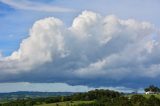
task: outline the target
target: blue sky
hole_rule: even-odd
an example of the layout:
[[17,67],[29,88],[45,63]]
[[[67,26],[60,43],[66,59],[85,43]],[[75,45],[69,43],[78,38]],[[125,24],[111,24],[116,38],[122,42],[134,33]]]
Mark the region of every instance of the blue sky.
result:
[[[86,0],[33,0],[0,0],[0,51],[3,56],[1,60],[0,67],[2,71],[0,76],[4,76],[0,80],[1,84],[0,85],[4,90],[6,92],[20,90],[15,87],[18,86],[22,86],[21,83],[26,82],[32,84],[44,84],[46,89],[47,87],[49,91],[50,84],[46,83],[63,83],[60,87],[67,83],[70,87],[74,86],[72,91],[76,91],[76,85],[82,85],[81,91],[99,87],[118,87],[126,89],[134,88],[139,89],[150,84],[158,84],[159,78],[159,71],[158,69],[160,62],[158,55],[159,33],[158,31],[160,26],[160,14],[158,13],[160,1],[158,0]],[[42,50],[38,48],[28,48],[33,43],[24,43],[21,41],[27,42],[31,42],[32,37],[30,39],[29,36],[34,36],[34,32],[45,36],[45,32],[40,32],[39,27],[33,27],[40,24],[34,23],[37,22],[50,27],[48,21],[54,24],[57,22],[59,28],[60,21],[52,19],[43,19],[49,17],[55,17],[59,19],[63,22],[65,29],[60,33],[65,33],[66,29],[68,34],[64,34],[63,39],[54,38],[53,42],[48,39],[48,43],[50,42],[53,47],[52,50],[45,50],[51,52],[51,58],[44,55],[44,59],[39,62],[38,54],[43,57],[43,53],[44,47]],[[92,35],[100,35],[99,30],[90,28],[95,26],[91,24],[94,23],[94,19],[99,21],[104,20],[111,20],[107,23],[115,30],[122,30],[122,32],[116,35],[125,35],[116,38],[114,34],[102,42],[108,40],[110,41],[106,46],[98,47],[94,37],[83,41],[75,39],[72,35],[78,36],[73,32],[76,31],[85,37],[85,33]],[[125,55],[131,57],[128,52],[134,52],[123,45],[131,45],[131,49],[135,47],[141,48],[133,53],[133,57],[128,60],[126,59]],[[101,67],[102,64],[113,64],[113,65],[102,68],[96,70],[91,70],[92,66],[96,67]],[[36,56],[31,57],[27,50],[33,50],[32,52],[37,54],[37,59],[30,60],[31,59]],[[14,59],[18,57],[19,56],[21,63],[28,59],[29,61],[25,64],[18,63]],[[134,31],[140,36],[136,38],[127,37],[127,35],[135,36]],[[131,77],[127,77],[132,73],[141,73],[140,75],[136,74]],[[131,62],[135,55],[139,57],[135,61]],[[115,26],[111,25],[115,23],[110,23],[110,21],[117,20]],[[109,73],[103,75],[104,70],[109,70]],[[26,90],[37,90],[36,87],[33,89],[26,87]],[[140,53],[141,49],[147,46],[148,48]],[[39,86],[43,92],[47,90],[42,87],[44,86]],[[7,87],[10,88],[6,91],[6,86],[12,86],[14,88]],[[88,18],[92,20],[91,23],[87,23]],[[38,41],[34,44],[41,45],[40,41]],[[134,22],[126,21],[129,19],[135,20]],[[61,59],[59,54],[66,57]],[[148,37],[139,37],[142,35],[146,35]],[[55,28],[55,33],[60,30]],[[23,50],[28,53],[23,55]],[[13,55],[16,50],[18,55]],[[150,23],[150,25],[142,23],[144,22]],[[151,54],[145,54],[146,50]],[[25,67],[28,67],[24,70],[20,67]],[[146,71],[147,68],[154,71]],[[97,26],[101,23],[95,22]],[[22,51],[22,58],[21,56],[19,51]],[[139,62],[140,58],[145,60]],[[141,44],[140,42],[146,43],[146,45]],[[89,75],[92,78],[85,78]],[[117,64],[117,62],[123,63],[125,64]],[[85,38],[76,38],[80,40]],[[70,49],[65,51],[66,47]],[[82,12],[86,10],[90,12]],[[91,46],[95,44],[95,48]],[[96,51],[96,55],[92,53]],[[117,58],[120,54],[121,58]],[[13,64],[14,69],[11,70]],[[98,72],[102,70],[102,74]],[[116,76],[117,72],[120,76]],[[25,89],[25,85],[21,89]],[[109,17],[105,19],[108,15],[112,18]],[[125,21],[124,23],[118,20]],[[96,39],[101,39],[99,36]],[[24,39],[29,39],[29,40],[24,41]],[[133,43],[137,41],[137,44]],[[144,53],[144,56],[140,55]],[[90,70],[92,71],[86,71],[84,70]],[[150,79],[147,82],[146,79]],[[62,91],[66,91],[63,88]],[[128,28],[125,29],[126,25]],[[13,85],[10,84],[12,81]],[[30,32],[31,29],[33,33]],[[104,33],[109,33],[104,31]],[[127,42],[132,42],[131,44]],[[114,56],[118,54],[115,58]],[[34,70],[39,70],[38,72]],[[132,27],[134,28],[128,29]]]

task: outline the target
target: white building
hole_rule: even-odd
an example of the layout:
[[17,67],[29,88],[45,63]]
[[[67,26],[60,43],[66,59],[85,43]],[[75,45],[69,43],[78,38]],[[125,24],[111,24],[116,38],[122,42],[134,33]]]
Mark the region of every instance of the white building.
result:
[[150,91],[146,91],[148,92],[145,92],[145,94],[155,94],[155,92]]

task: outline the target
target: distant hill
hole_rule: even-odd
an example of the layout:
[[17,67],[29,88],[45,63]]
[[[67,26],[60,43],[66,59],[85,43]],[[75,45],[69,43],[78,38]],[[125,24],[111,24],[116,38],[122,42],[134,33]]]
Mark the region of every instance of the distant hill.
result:
[[28,98],[33,98],[42,97],[57,96],[67,96],[72,94],[75,92],[36,92],[22,91],[18,91],[20,92],[16,92],[4,93],[0,93],[0,101],[9,100],[23,99]]

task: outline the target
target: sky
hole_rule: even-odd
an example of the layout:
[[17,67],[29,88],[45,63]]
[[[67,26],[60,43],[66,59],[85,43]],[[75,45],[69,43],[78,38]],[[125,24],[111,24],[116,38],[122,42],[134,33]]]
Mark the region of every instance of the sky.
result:
[[86,0],[31,0],[0,0],[0,92],[29,91],[48,91],[52,92],[61,91],[74,91],[72,92],[87,91],[96,88],[101,88],[132,92],[136,89],[141,91],[145,87],[151,84],[159,86],[160,77],[160,20],[160,14],[158,13],[160,1],[158,0]]

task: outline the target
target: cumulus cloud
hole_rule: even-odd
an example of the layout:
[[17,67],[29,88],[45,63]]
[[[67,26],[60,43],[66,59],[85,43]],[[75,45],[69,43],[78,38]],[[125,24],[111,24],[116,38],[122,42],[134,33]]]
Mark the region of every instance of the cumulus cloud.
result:
[[[11,56],[5,57],[0,63],[1,76],[3,76],[0,80],[1,82],[6,81],[18,81],[41,82],[65,82],[73,84],[84,84],[97,83],[93,81],[102,81],[96,85],[110,82],[115,83],[113,82],[125,83],[130,85],[133,83],[129,81],[131,81],[146,78],[152,79],[157,78],[160,74],[160,36],[158,33],[158,29],[151,24],[147,22],[140,22],[133,19],[124,20],[120,19],[113,15],[107,16],[103,16],[97,13],[89,11],[85,11],[74,19],[72,24],[70,27],[66,27],[64,23],[60,20],[56,18],[51,17],[40,20],[35,22],[29,33],[29,37],[25,39],[21,42],[20,47],[17,51],[13,52]],[[8,78],[9,75],[13,77]]]

